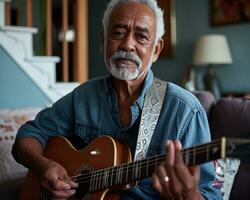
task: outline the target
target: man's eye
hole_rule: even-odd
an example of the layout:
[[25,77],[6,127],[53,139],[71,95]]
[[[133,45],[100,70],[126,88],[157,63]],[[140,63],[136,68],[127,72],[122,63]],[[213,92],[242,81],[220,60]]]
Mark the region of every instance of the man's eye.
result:
[[142,34],[137,34],[137,38],[141,41],[148,41],[148,37],[146,35]]
[[121,39],[124,35],[124,33],[123,32],[115,31],[114,33],[113,31],[111,35],[113,39]]

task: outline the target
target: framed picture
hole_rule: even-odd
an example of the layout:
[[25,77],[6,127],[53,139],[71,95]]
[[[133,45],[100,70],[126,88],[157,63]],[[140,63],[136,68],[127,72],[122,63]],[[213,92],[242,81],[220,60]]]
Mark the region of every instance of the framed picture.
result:
[[215,26],[219,26],[229,24],[246,22],[250,22],[250,0],[209,0],[211,1],[210,5],[211,9],[211,25]]
[[175,0],[157,0],[159,6],[163,9],[164,13],[165,31],[165,33],[163,37],[164,41],[164,46],[162,51],[160,55],[161,58],[170,58],[174,56],[175,47],[176,43],[176,26],[175,7]]

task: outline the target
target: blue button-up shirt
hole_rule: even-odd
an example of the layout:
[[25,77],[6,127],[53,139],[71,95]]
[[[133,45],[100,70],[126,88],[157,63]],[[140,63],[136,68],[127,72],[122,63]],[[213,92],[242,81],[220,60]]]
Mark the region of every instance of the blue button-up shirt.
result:
[[[84,146],[97,137],[103,135],[109,135],[121,141],[129,146],[133,155],[134,155],[143,104],[146,93],[149,87],[153,82],[153,74],[150,69],[147,75],[140,95],[131,107],[132,118],[130,126],[125,128],[121,126],[118,99],[114,88],[111,83],[111,77],[104,77],[91,80],[81,85],[72,92],[59,100],[50,108],[46,108],[37,115],[36,119],[25,124],[18,131],[17,138],[26,137],[35,137],[44,147],[49,138],[58,134],[71,138],[76,138]],[[179,139],[184,148],[211,141],[210,140],[210,133],[206,114],[203,108],[196,98],[190,93],[172,83],[168,83],[166,95],[159,119],[156,127],[147,153],[147,157],[164,153],[165,149],[165,141]],[[202,194],[206,199],[220,199],[220,192],[211,186],[215,178],[213,165],[209,162],[200,166],[201,173],[199,187]],[[134,199],[141,199],[145,200],[156,199],[160,199],[157,193],[153,192],[151,178],[147,178],[139,182],[137,186],[122,193],[121,198],[125,200]],[[15,158],[15,145],[12,153]]]

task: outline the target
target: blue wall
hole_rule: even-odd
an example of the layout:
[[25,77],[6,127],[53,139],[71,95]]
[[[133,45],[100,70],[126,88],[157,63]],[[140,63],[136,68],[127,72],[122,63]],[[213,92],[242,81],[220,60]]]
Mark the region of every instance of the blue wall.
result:
[[27,107],[31,106],[36,107],[44,107],[50,102],[41,91],[26,75],[8,55],[0,45],[0,70],[1,68],[0,75],[0,108],[6,108]]
[[[157,76],[165,80],[171,81],[179,84],[181,82],[185,66],[189,65],[191,62],[193,45],[195,41],[200,35],[210,33],[216,33],[225,34],[228,39],[233,59],[233,64],[221,67],[220,66],[216,66],[217,75],[221,84],[223,92],[250,92],[250,80],[249,76],[250,72],[250,22],[249,23],[234,25],[229,25],[221,27],[210,27],[209,4],[210,0],[176,0],[176,18],[177,40],[176,52],[174,58],[166,59],[160,59],[152,68],[156,76]],[[89,26],[90,32],[89,34],[90,38],[90,78],[97,76],[107,74],[102,55],[99,50],[99,34],[102,29],[101,19],[108,0],[91,0],[89,3],[89,14],[90,22]]]
[[[217,74],[220,80],[223,92],[250,92],[250,80],[249,76],[250,72],[250,22],[245,24],[222,26],[224,27],[211,27],[209,19],[209,0],[176,0],[177,43],[175,57],[168,59],[160,59],[152,68],[156,76],[165,80],[171,81],[179,84],[181,82],[185,66],[191,63],[193,45],[195,41],[200,35],[210,33],[218,33],[225,34],[228,38],[233,58],[233,64],[221,67],[216,67]],[[16,66],[12,59],[0,48],[0,97],[0,108],[9,107],[42,106],[50,102],[39,89],[31,81],[20,68]],[[101,20],[106,4],[109,0],[89,0],[89,72],[90,78],[107,74],[106,68],[103,61],[103,57],[100,51],[100,43],[99,34],[102,29],[102,25]]]

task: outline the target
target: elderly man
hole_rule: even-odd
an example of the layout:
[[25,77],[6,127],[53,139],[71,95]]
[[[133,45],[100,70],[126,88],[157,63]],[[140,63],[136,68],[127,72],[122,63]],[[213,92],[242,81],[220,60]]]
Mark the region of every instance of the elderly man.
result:
[[[129,147],[135,160],[164,153],[167,149],[167,155],[164,162],[159,165],[152,176],[139,181],[137,185],[127,190],[120,192],[120,199],[136,199],[220,199],[219,191],[212,187],[214,179],[213,165],[209,163],[189,168],[185,165],[180,152],[182,147],[186,147],[210,141],[210,134],[205,111],[193,95],[172,83],[167,83],[166,88],[163,92],[163,100],[158,117],[157,123],[154,127],[151,138],[143,141],[148,144],[143,150],[142,155],[136,151],[140,149],[138,132],[145,124],[140,122],[144,116],[143,111],[149,90],[155,82],[150,66],[157,60],[163,46],[162,36],[164,33],[163,12],[157,5],[156,0],[112,0],[108,5],[103,18],[104,31],[102,37],[105,63],[111,76],[91,80],[81,85],[72,92],[61,99],[51,107],[40,112],[34,121],[29,122],[20,128],[13,149],[13,155],[21,163],[29,168],[39,177],[41,184],[48,192],[53,199],[65,199],[75,194],[79,185],[69,177],[64,167],[55,161],[47,158],[42,153],[44,148],[51,137],[59,134],[66,137],[75,139],[84,146],[88,145],[94,139],[102,135],[108,135],[120,141]],[[146,116],[155,111],[149,109],[145,114]],[[110,196],[106,199],[112,199],[112,193],[108,192]],[[152,96],[156,95],[153,89]]]

